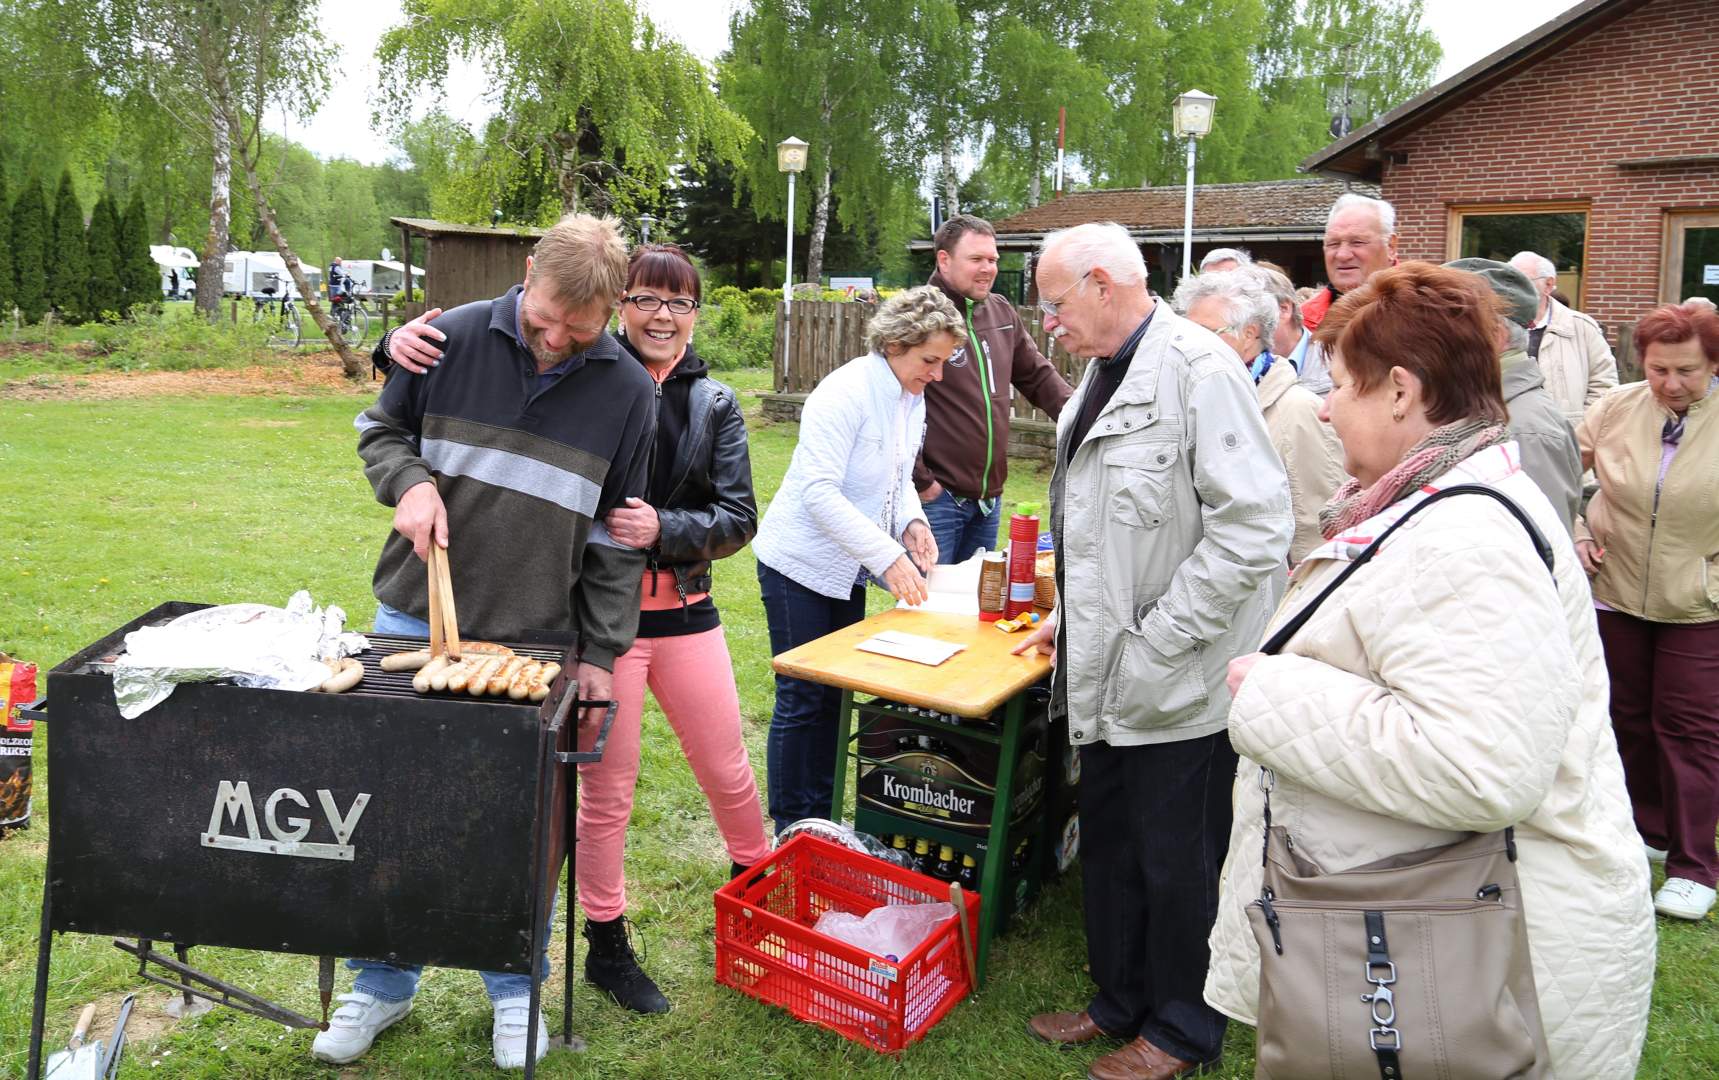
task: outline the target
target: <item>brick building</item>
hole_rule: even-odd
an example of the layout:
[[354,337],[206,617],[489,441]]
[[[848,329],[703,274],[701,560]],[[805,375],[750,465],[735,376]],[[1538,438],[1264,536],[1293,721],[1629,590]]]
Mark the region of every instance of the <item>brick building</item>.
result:
[[1300,166],[1305,171],[1378,183],[1397,210],[1402,258],[1441,261],[1472,254],[1503,259],[1524,248],[1554,259],[1565,295],[1609,328],[1634,319],[1656,304],[1699,294],[1719,300],[1719,63],[1719,0],[1584,0],[1557,18],[1313,155]]

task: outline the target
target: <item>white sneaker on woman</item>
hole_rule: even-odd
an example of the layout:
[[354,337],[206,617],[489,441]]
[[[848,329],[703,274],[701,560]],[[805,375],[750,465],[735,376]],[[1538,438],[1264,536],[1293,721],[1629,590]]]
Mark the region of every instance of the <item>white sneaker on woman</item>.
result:
[[[528,996],[518,996],[493,1001],[494,1019],[492,1033],[492,1042],[495,1065],[502,1069],[524,1069],[526,1058],[527,1019],[531,1012]],[[535,1049],[535,1060],[542,1060],[548,1048],[549,1035],[540,1010],[535,1018],[537,1030]]]
[[312,1054],[315,1059],[334,1064],[345,1064],[357,1059],[368,1050],[379,1033],[408,1014],[412,1008],[412,1001],[386,1002],[365,993],[339,994],[340,1006],[331,1017],[329,1030],[318,1033],[313,1041]]
[[1704,919],[1715,903],[1716,890],[1688,879],[1669,877],[1654,896],[1654,908],[1659,914],[1686,920],[1697,921]]
[[1645,855],[1649,862],[1663,863],[1667,861],[1669,853],[1668,850],[1655,848],[1649,845],[1644,842],[1643,846]]

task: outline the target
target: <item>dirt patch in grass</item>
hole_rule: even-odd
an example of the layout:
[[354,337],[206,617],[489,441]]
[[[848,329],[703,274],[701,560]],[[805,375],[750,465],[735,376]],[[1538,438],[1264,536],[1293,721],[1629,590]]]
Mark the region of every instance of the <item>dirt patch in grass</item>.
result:
[[216,368],[182,371],[106,372],[48,376],[21,380],[0,387],[0,398],[18,400],[107,400],[157,396],[306,394],[311,393],[338,393],[372,396],[378,392],[381,384],[368,378],[354,382],[344,377],[337,354],[329,351],[306,354],[283,363],[236,368]]

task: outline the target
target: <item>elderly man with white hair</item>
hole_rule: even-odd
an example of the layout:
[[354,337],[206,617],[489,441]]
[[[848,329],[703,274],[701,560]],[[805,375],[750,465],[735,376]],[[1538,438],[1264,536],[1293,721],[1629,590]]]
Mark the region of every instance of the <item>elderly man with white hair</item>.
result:
[[1514,255],[1508,263],[1533,281],[1540,299],[1534,323],[1528,328],[1527,355],[1538,363],[1546,381],[1546,387],[1572,426],[1581,422],[1587,407],[1619,382],[1615,358],[1598,323],[1586,314],[1572,310],[1552,297],[1557,281],[1557,271],[1551,260],[1528,250]]
[[1199,273],[1222,272],[1233,270],[1240,266],[1248,266],[1254,264],[1254,259],[1246,249],[1221,247],[1208,252],[1202,257],[1199,267]]
[[1331,426],[1320,419],[1321,399],[1298,383],[1296,367],[1286,359],[1273,354],[1270,344],[1280,325],[1279,303],[1262,268],[1250,267],[1224,273],[1204,274],[1184,281],[1174,293],[1173,306],[1190,320],[1212,331],[1237,354],[1253,379],[1270,440],[1287,477],[1295,526],[1288,557],[1291,568],[1324,541],[1317,516],[1344,480],[1343,450]]
[[[1302,305],[1301,311],[1306,330],[1315,331],[1336,298],[1365,284],[1372,275],[1397,263],[1396,209],[1389,202],[1348,191],[1336,199],[1327,219],[1323,242],[1327,283]],[[1333,388],[1322,348],[1311,349],[1301,367],[1300,382],[1322,398]]]
[[1098,990],[1086,1009],[1033,1016],[1028,1028],[1041,1039],[1067,1045],[1109,1038],[1129,1041],[1091,1064],[1097,1080],[1167,1080],[1212,1064],[1219,1058],[1226,1021],[1202,997],[1208,933],[1216,914],[1218,876],[1227,846],[1236,755],[1227,738],[1227,661],[1256,648],[1281,589],[1292,530],[1288,488],[1244,367],[1229,345],[1152,299],[1141,254],[1121,225],[1079,225],[1047,236],[1035,275],[1046,329],[1076,356],[1091,358],[1084,377],[1060,416],[1050,499],[1058,578],[1057,612],[1016,651],[1039,647],[1055,657],[1051,709],[1065,713],[1079,756],[1084,910],[1090,971]]

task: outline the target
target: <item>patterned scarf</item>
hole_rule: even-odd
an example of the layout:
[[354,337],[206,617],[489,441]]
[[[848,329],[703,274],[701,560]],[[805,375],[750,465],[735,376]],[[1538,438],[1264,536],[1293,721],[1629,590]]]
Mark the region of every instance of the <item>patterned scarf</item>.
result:
[[1370,487],[1364,489],[1353,477],[1340,487],[1319,515],[1322,534],[1329,540],[1374,516],[1479,451],[1507,440],[1507,426],[1480,419],[1458,421],[1436,428],[1407,453],[1399,463]]

